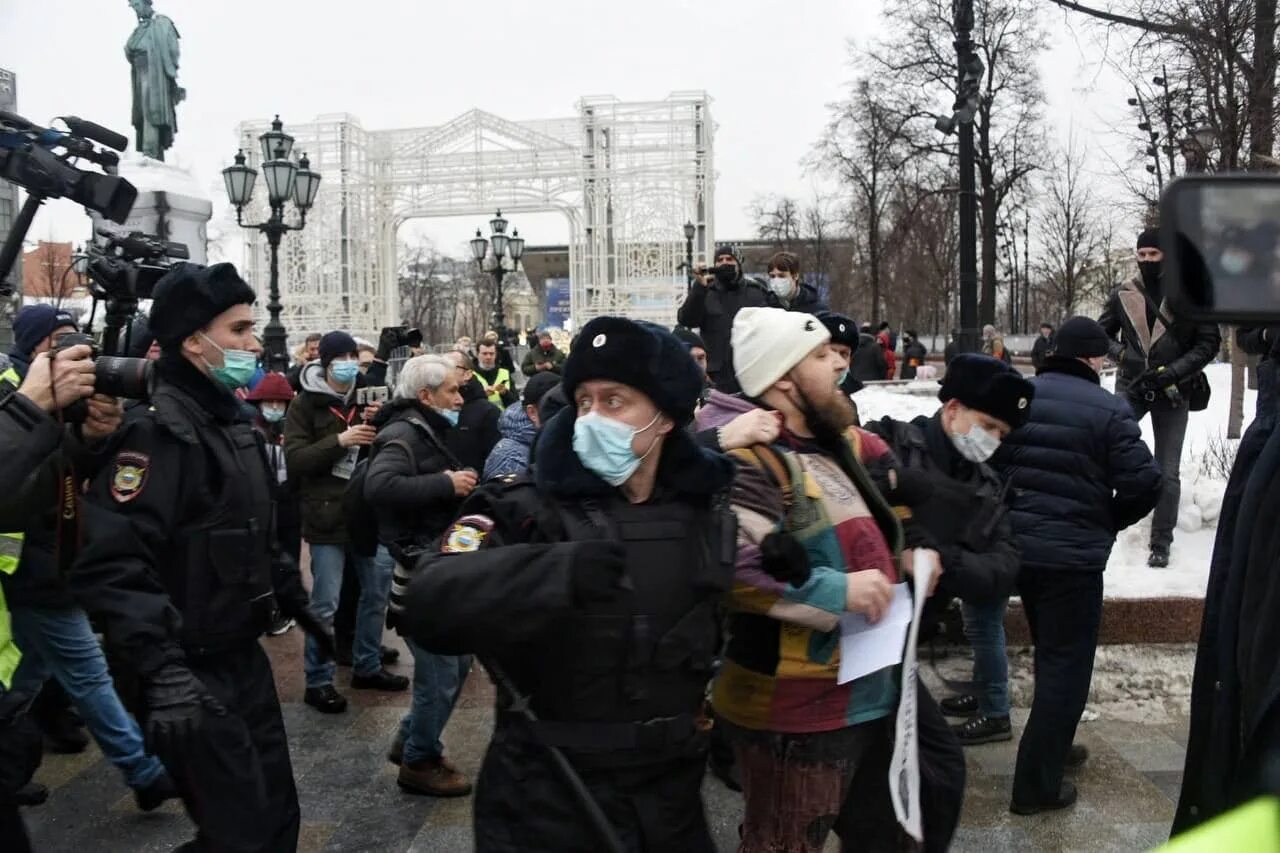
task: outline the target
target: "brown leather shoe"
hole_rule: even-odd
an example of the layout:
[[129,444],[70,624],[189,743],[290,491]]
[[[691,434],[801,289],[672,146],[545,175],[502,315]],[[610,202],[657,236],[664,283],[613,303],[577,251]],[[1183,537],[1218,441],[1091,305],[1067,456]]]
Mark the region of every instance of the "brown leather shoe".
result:
[[401,765],[397,781],[400,787],[409,793],[440,797],[457,797],[469,795],[472,791],[472,784],[447,760],[442,757],[413,764],[406,763]]

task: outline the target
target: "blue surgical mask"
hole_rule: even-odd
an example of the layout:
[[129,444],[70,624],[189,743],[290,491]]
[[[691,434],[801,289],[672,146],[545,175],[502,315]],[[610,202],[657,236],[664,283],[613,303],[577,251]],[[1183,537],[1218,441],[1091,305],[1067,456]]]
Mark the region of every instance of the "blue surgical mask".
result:
[[348,385],[354,382],[359,372],[359,361],[349,360],[347,361],[336,361],[331,364],[330,369],[334,380],[340,384]]
[[449,409],[436,409],[435,411],[445,419],[451,426],[455,427],[459,424],[460,411]]
[[573,447],[583,465],[611,486],[619,486],[629,479],[657,442],[653,443],[643,456],[636,455],[632,447],[634,436],[649,429],[657,422],[659,415],[643,428],[635,429],[623,423],[592,412],[578,417],[575,424],[573,440]]
[[269,423],[278,423],[285,417],[285,410],[272,408],[264,408],[261,412],[264,420]]
[[837,387],[842,387],[844,383],[845,383],[849,376],[849,369],[845,368],[838,376],[836,381]]
[[223,355],[223,366],[215,367],[205,360],[205,364],[214,378],[228,389],[233,391],[247,386],[258,368],[256,355],[250,351],[234,349],[224,349],[202,332],[201,337]]

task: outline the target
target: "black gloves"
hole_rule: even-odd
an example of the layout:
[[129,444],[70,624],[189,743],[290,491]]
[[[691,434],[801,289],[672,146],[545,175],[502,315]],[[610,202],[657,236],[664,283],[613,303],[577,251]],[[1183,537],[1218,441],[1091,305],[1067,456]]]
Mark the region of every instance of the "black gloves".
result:
[[622,543],[606,540],[588,540],[575,543],[575,554],[570,568],[573,593],[576,600],[582,603],[611,600],[630,585],[625,576],[625,549]]
[[807,553],[799,541],[788,532],[766,534],[760,545],[763,570],[776,580],[797,587],[803,586],[809,579],[811,572]]
[[226,710],[188,668],[178,663],[169,662],[164,665],[144,681],[143,698],[147,709],[145,737],[148,752],[155,754],[172,754],[174,750],[193,738],[199,729],[205,712],[220,716],[226,715]]
[[310,610],[305,608],[297,612],[290,614],[304,633],[316,643],[321,657],[321,662],[328,662],[334,660],[336,656],[336,643],[333,635]]
[[392,351],[401,345],[402,336],[407,327],[403,326],[390,326],[382,328],[379,338],[379,342],[375,357],[379,361],[388,361]]
[[1169,388],[1177,384],[1178,378],[1175,372],[1164,367],[1147,370],[1131,385],[1130,394],[1142,400],[1149,400],[1154,399],[1156,395],[1163,393]]

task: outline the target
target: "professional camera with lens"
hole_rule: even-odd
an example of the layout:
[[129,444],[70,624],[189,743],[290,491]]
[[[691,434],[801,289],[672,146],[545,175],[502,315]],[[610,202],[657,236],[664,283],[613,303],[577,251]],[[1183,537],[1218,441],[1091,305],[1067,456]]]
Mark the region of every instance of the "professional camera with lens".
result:
[[155,284],[167,273],[173,261],[190,259],[189,250],[185,244],[160,240],[154,236],[135,231],[124,235],[99,228],[97,232],[100,241],[90,245],[88,252],[89,258],[90,292],[96,299],[128,303],[135,308],[138,300],[151,298]]
[[[154,384],[154,364],[146,359],[128,358],[101,354],[92,336],[79,332],[70,332],[58,338],[54,347],[54,354],[79,345],[89,346],[91,350],[90,358],[94,361],[95,376],[94,393],[115,397],[142,400],[149,400]],[[63,410],[63,417],[67,422],[82,423],[88,414],[87,401],[82,399]]]
[[386,327],[383,331],[384,338],[389,339],[394,335],[394,348],[405,347],[415,348],[421,346],[423,342],[423,336],[420,330],[416,328],[411,328],[406,325],[392,327]]

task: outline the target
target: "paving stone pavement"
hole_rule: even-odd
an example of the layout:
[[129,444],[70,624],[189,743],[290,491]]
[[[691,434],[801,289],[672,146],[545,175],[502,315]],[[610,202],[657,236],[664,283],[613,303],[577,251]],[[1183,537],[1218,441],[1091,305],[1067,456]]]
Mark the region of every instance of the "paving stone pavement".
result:
[[[296,631],[264,641],[273,660],[289,735],[303,818],[299,850],[446,853],[471,849],[471,799],[435,800],[400,792],[384,752],[408,703],[408,695],[347,690],[348,670],[340,670],[338,687],[352,700],[348,713],[327,717],[302,704],[301,633]],[[1100,719],[1081,724],[1078,741],[1088,745],[1092,758],[1075,776],[1081,799],[1072,810],[1026,818],[1009,814],[1008,805],[1018,734],[1026,718],[1026,709],[1014,709],[1015,741],[967,749],[968,782],[962,826],[951,849],[960,853],[1010,851],[1130,851],[1150,849],[1166,840],[1180,783],[1187,719],[1175,712],[1156,721],[1109,713],[1103,705]],[[36,778],[53,789],[47,804],[24,811],[37,851],[117,853],[168,851],[192,836],[192,828],[179,805],[171,802],[151,814],[140,814],[118,772],[93,747],[76,756],[47,756]],[[470,678],[444,738],[450,756],[474,779],[492,724],[492,687],[478,669]],[[742,798],[709,778],[704,787],[705,806],[720,850],[733,851],[736,846]],[[411,676],[411,665],[397,665],[391,669]]]

